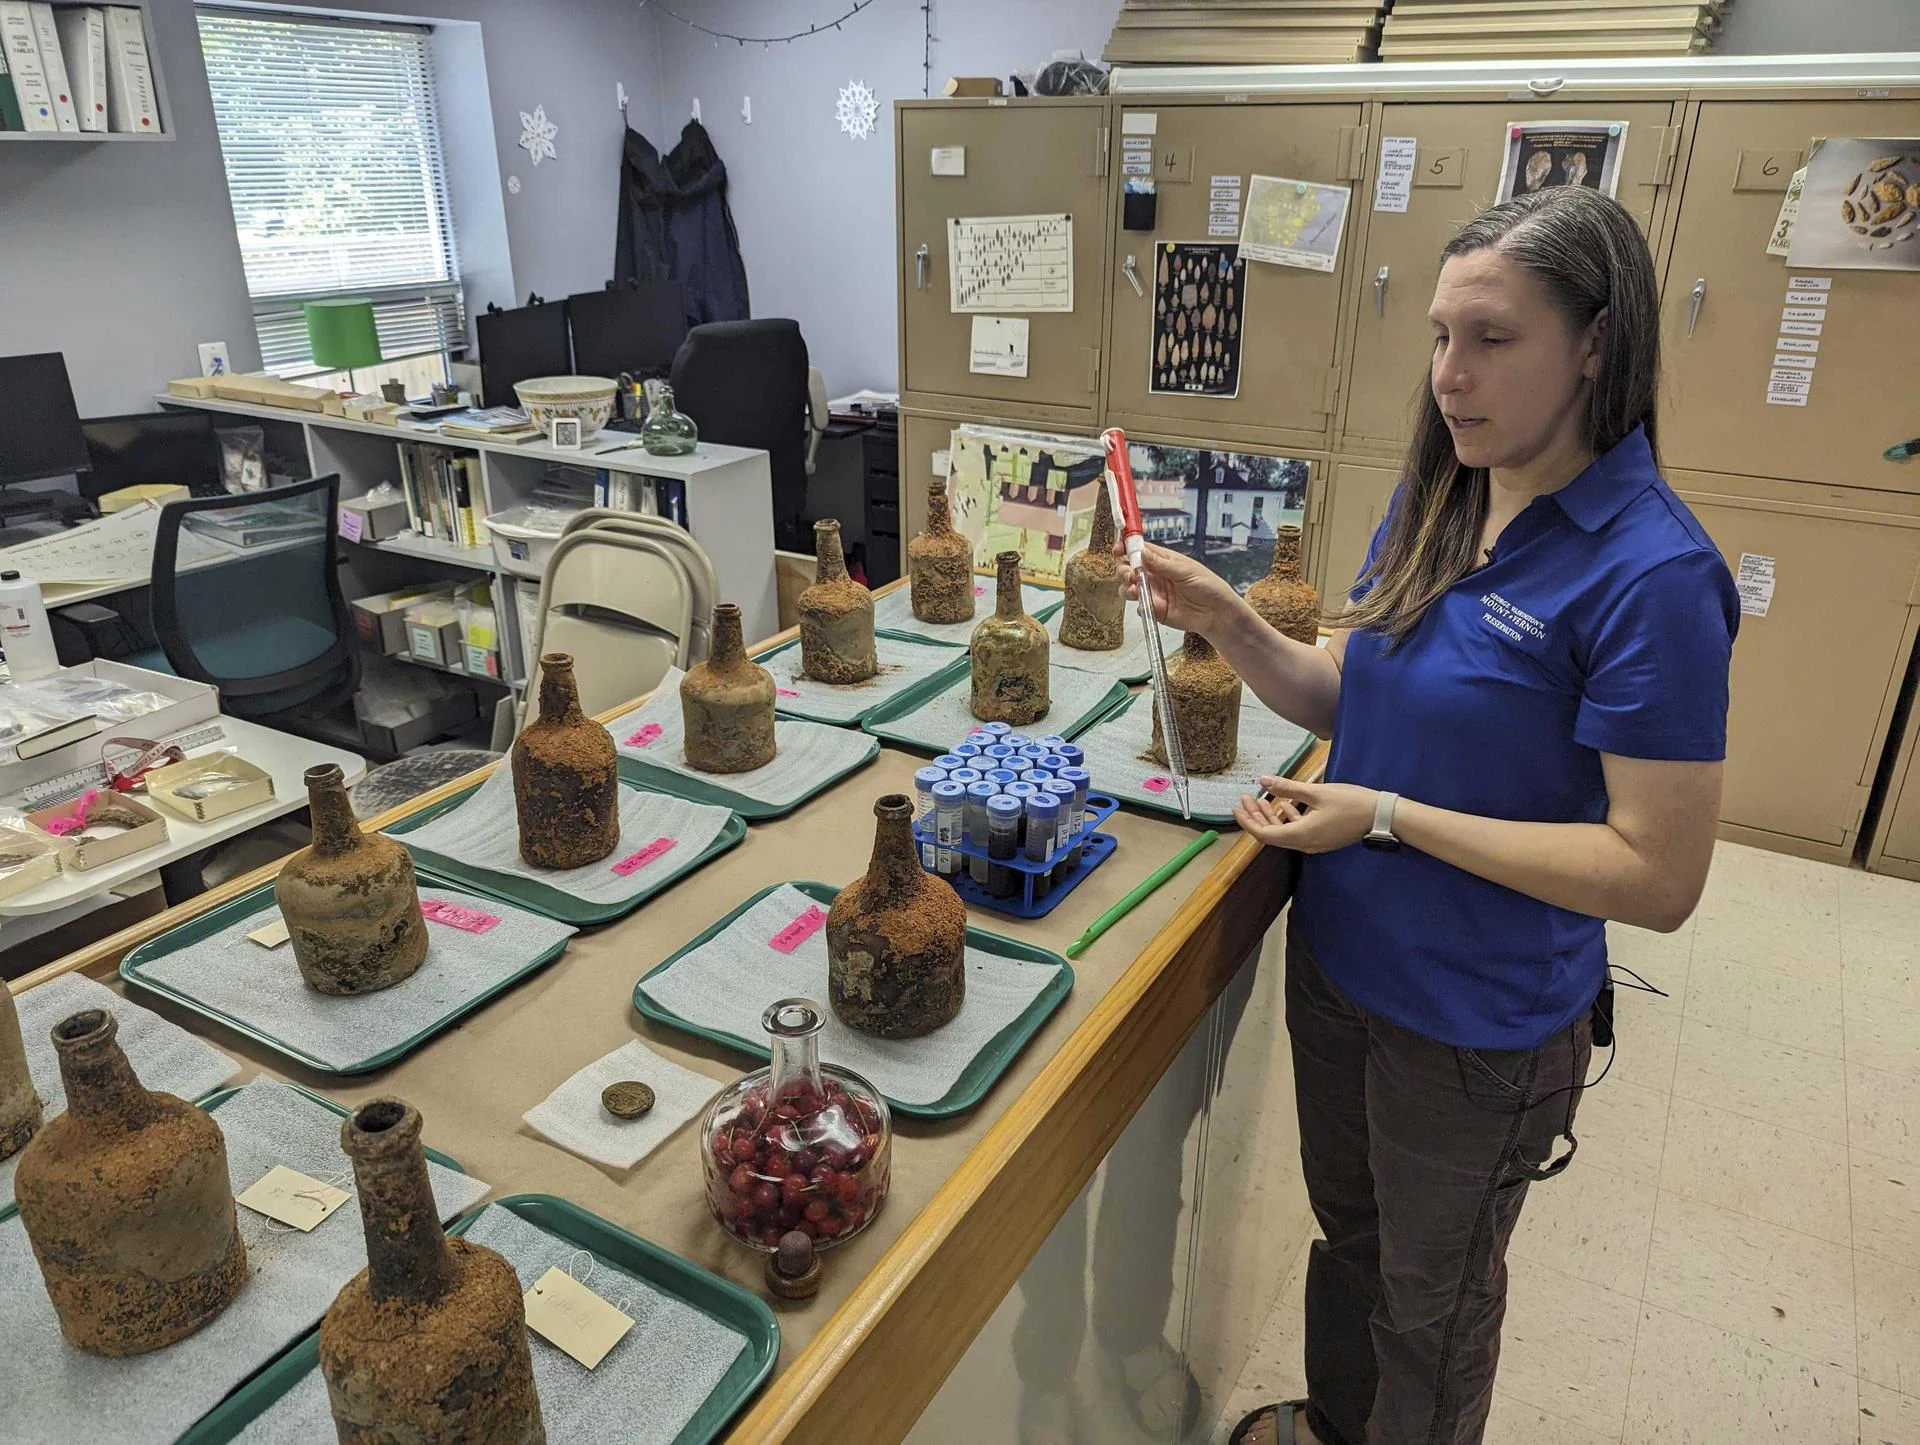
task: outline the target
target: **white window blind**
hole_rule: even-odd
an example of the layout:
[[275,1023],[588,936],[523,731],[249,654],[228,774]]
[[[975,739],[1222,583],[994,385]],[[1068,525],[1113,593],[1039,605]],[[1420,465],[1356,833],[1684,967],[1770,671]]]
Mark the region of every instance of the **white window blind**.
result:
[[340,21],[328,18],[201,9],[197,18],[230,194],[264,365],[285,375],[314,371],[301,308],[306,299],[347,296],[373,299],[383,353],[389,359],[463,345],[465,323],[432,81],[429,34],[425,27]]

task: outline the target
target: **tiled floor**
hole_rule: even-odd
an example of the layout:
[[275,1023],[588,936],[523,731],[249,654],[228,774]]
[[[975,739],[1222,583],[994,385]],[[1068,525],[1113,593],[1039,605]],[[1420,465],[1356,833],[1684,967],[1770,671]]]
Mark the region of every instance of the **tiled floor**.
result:
[[[1920,1445],[1920,886],[1721,843],[1697,918],[1672,937],[1611,928],[1611,956],[1672,996],[1619,991],[1619,1057],[1579,1110],[1579,1158],[1567,1176],[1533,1190],[1510,1251],[1511,1291],[1489,1445],[1712,1445],[1777,1440],[1809,1445]],[[1248,1408],[1301,1393],[1302,1251],[1222,1420],[1219,1436]]]

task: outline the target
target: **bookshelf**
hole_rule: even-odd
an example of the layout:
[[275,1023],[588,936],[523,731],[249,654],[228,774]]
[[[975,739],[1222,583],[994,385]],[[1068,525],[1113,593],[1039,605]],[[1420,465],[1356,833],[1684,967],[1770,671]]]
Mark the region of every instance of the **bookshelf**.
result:
[[[118,143],[149,144],[172,141],[175,137],[174,122],[159,53],[151,0],[112,0],[116,4],[140,12],[160,125],[158,133],[33,131],[0,130],[0,145],[12,143],[70,143],[87,144]],[[87,3],[99,4],[102,0],[50,0],[56,11],[78,8]]]

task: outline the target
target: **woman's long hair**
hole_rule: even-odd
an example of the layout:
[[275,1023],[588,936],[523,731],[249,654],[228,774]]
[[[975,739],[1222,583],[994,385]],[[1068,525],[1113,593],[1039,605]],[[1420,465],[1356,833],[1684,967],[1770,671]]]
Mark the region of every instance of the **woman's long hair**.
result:
[[[1559,185],[1526,194],[1481,213],[1458,232],[1442,251],[1442,261],[1495,246],[1539,280],[1574,332],[1584,331],[1604,309],[1607,315],[1584,421],[1584,443],[1596,457],[1642,426],[1658,460],[1655,414],[1659,365],[1659,303],[1653,261],[1641,231],[1623,206],[1595,190]],[[1382,545],[1360,580],[1366,595],[1330,621],[1340,627],[1374,629],[1396,646],[1414,630],[1429,606],[1477,565],[1487,505],[1487,471],[1462,465],[1429,381],[1422,388],[1419,417]]]

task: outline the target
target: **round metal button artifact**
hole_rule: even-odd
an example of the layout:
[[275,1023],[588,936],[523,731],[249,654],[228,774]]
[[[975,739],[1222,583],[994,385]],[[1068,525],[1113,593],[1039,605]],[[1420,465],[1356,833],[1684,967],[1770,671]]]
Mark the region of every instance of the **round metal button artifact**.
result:
[[607,1085],[601,1096],[603,1107],[616,1118],[627,1120],[639,1118],[651,1110],[655,1103],[654,1091],[644,1082],[628,1080]]

